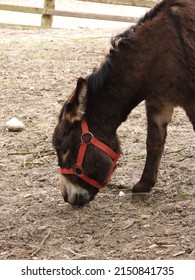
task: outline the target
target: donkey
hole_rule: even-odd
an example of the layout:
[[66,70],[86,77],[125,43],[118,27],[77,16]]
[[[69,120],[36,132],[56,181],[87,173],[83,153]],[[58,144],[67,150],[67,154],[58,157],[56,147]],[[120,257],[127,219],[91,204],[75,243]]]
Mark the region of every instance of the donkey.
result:
[[145,100],[147,120],[147,155],[144,169],[140,181],[131,188],[133,193],[149,192],[156,182],[159,165],[164,146],[167,133],[167,126],[171,120],[174,107],[179,106],[184,109],[195,130],[195,0],[163,0],[152,9],[134,26],[111,39],[111,48],[100,67],[84,78],[79,78],[75,89],[63,106],[59,116],[59,120],[53,135],[53,144],[57,152],[60,175],[62,194],[64,200],[72,205],[83,205],[92,200],[101,188],[106,186],[114,169],[121,150],[118,137],[116,131],[120,124],[125,121],[130,112],[141,102]]

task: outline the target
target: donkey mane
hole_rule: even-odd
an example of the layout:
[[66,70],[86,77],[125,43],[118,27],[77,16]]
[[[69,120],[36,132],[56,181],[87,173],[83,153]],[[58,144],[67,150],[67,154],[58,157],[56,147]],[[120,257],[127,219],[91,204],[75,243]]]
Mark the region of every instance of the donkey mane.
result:
[[169,9],[171,5],[176,5],[180,6],[180,3],[178,3],[174,0],[164,0],[156,5],[146,13],[144,17],[140,18],[140,19],[137,24],[132,26],[122,33],[119,34],[111,38],[111,47],[109,52],[106,57],[104,62],[101,64],[100,68],[91,74],[87,77],[88,88],[88,92],[90,92],[90,94],[94,94],[101,90],[105,84],[111,73],[114,57],[118,55],[121,51],[125,49],[129,49],[133,48],[133,45],[136,39],[136,35],[139,31],[140,26],[144,24],[145,22],[154,18],[163,10],[165,9]]
[[127,30],[126,31],[115,36],[111,38],[111,47],[109,52],[106,56],[105,60],[104,61],[101,65],[99,69],[98,69],[87,77],[88,90],[91,94],[95,94],[98,91],[102,89],[105,84],[106,81],[109,77],[112,70],[113,61],[115,56],[121,51],[121,49],[125,47],[130,48],[132,47],[134,39],[134,25]]
[[151,9],[138,21],[138,25],[144,23],[146,21],[151,19],[155,17],[164,9],[168,8],[174,4],[175,0],[166,0],[162,1],[156,5]]
[[94,93],[95,93],[103,87],[110,74],[111,70],[112,62],[111,55],[109,54],[98,70],[97,70],[91,74],[86,78],[88,87],[88,91],[93,94]]
[[130,48],[132,47],[134,39],[134,28],[132,27],[126,31],[111,38],[111,47],[109,52],[106,56],[106,57],[104,61],[101,65],[99,69],[98,69],[87,77],[88,90],[90,94],[94,94],[100,90],[102,89],[105,84],[105,83],[110,76],[112,69],[114,57],[121,51],[121,49],[125,47]]

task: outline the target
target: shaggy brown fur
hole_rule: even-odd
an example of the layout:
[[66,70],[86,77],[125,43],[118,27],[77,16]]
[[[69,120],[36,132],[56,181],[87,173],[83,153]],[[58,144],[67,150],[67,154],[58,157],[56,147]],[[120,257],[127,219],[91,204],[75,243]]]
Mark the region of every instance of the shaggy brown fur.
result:
[[[84,117],[87,121],[90,129],[95,136],[116,151],[120,151],[119,144],[116,134],[117,127],[126,119],[128,115],[141,101],[145,100],[146,106],[148,126],[147,135],[147,157],[143,173],[140,180],[133,188],[133,192],[149,192],[157,180],[157,174],[167,132],[167,126],[171,119],[174,107],[181,106],[185,111],[195,130],[195,0],[164,0],[152,9],[134,26],[113,38],[111,42],[112,47],[104,62],[99,69],[84,79],[79,79],[73,95],[63,106],[53,137],[53,142],[58,154],[59,165],[69,167],[74,165],[80,142],[80,120]],[[75,175],[67,176],[66,186],[62,186],[67,201],[73,204],[83,204],[92,199],[97,192],[92,186],[88,185]],[[95,179],[102,178],[106,175],[109,164],[109,158],[95,147],[89,147],[86,156],[84,164],[85,173]],[[69,198],[68,182],[75,186],[74,198]],[[79,188],[86,190],[84,198]],[[68,152],[65,162],[62,156]]]

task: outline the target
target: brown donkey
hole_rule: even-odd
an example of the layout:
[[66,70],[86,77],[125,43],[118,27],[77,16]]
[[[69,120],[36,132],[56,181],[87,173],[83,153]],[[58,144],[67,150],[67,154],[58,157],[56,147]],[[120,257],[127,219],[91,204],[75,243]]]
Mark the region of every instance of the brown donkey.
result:
[[163,0],[152,9],[134,26],[113,38],[111,42],[111,48],[102,65],[87,77],[78,79],[76,88],[64,105],[59,116],[59,121],[54,131],[53,142],[57,152],[60,171],[62,194],[65,201],[73,205],[83,205],[93,199],[100,188],[106,186],[115,167],[120,151],[119,143],[116,132],[121,123],[126,120],[128,115],[141,101],[145,100],[148,126],[147,133],[147,156],[145,166],[140,181],[133,187],[132,192],[149,192],[156,182],[158,170],[167,132],[167,125],[171,120],[174,107],[181,106],[185,111],[195,130],[195,0]]

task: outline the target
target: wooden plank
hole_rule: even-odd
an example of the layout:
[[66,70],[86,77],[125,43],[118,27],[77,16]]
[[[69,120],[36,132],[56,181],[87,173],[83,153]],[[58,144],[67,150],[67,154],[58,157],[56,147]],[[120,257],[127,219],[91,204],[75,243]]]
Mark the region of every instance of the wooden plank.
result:
[[139,18],[135,17],[125,16],[112,15],[102,14],[91,13],[77,12],[65,11],[49,9],[45,11],[46,14],[58,16],[74,17],[79,18],[93,19],[102,20],[116,21],[125,22],[130,22],[135,23],[137,22]]
[[154,0],[78,0],[81,1],[93,2],[102,3],[110,4],[125,5],[133,6],[146,7],[152,7],[156,4],[157,0],[156,1]]
[[[80,12],[68,11],[56,10],[53,8],[43,8],[31,7],[12,5],[4,4],[0,4],[0,10],[2,10],[16,12],[30,13],[37,14],[42,14],[42,22],[41,26],[44,28],[51,28],[52,26],[52,17],[54,16],[58,16],[73,17],[77,18],[94,19],[101,20],[118,21],[123,22],[136,23],[137,22],[139,18],[135,17],[128,16],[112,15],[103,14],[89,13]],[[51,0],[50,4],[53,1],[55,0]]]
[[22,6],[12,5],[4,4],[0,4],[0,10],[8,11],[17,12],[28,13],[39,14],[43,14],[44,10],[43,8],[31,7]]
[[78,12],[66,11],[51,9],[47,9],[31,7],[21,6],[12,5],[8,5],[0,4],[0,10],[12,11],[19,12],[29,13],[40,14],[47,16],[58,16],[73,17],[90,19],[107,20],[112,21],[131,22],[137,22],[138,18],[136,17],[124,16],[112,15],[100,14],[90,13]]

